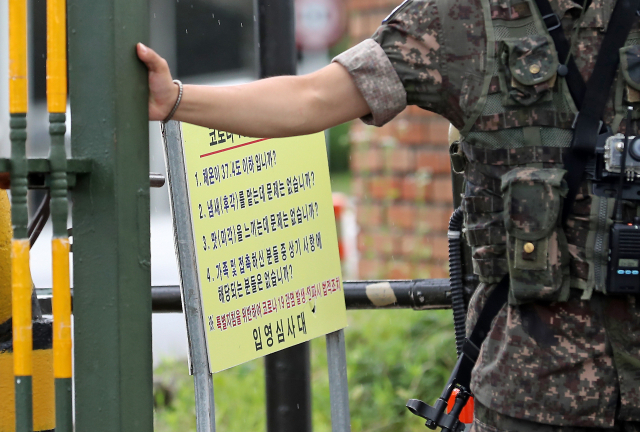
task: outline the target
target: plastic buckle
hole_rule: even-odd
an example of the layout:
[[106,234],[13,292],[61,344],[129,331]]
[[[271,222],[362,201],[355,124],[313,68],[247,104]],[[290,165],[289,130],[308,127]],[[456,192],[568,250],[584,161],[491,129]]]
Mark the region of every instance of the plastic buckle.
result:
[[[550,32],[557,29],[561,27],[561,21],[558,15],[554,13],[543,16],[542,18],[549,32]],[[546,23],[548,18],[555,18],[555,22],[553,22],[550,24]]]

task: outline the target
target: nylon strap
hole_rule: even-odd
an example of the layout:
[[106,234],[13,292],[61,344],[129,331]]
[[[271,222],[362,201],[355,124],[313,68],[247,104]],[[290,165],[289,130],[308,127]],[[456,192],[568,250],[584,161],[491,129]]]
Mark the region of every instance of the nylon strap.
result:
[[571,210],[580,185],[584,179],[587,165],[594,156],[599,136],[603,133],[602,126],[602,120],[604,112],[619,64],[619,49],[624,45],[633,24],[637,18],[636,12],[640,5],[640,0],[618,0],[616,4],[607,27],[607,31],[598,54],[594,69],[588,83],[584,99],[576,123],[571,150],[565,156],[565,167],[569,167],[566,178],[569,190],[564,203],[563,216],[563,223],[566,221]]
[[571,46],[567,40],[561,23],[561,19],[553,10],[548,0],[536,0],[537,6],[549,33],[553,40],[560,61],[567,68],[565,78],[572,97],[577,108],[580,109],[583,102],[586,90],[586,86],[583,78],[571,54]]
[[496,286],[487,299],[482,309],[471,334],[465,341],[462,352],[460,361],[457,376],[455,382],[470,391],[471,372],[477,360],[481,346],[490,330],[493,320],[507,302],[508,298],[509,284],[509,276],[507,273]]

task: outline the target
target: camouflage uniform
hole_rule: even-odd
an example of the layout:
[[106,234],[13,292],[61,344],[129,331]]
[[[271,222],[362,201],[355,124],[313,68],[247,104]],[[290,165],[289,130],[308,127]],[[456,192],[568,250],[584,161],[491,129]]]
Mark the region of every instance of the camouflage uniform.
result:
[[[612,297],[605,294],[608,235],[613,209],[613,200],[592,195],[588,180],[581,187],[565,228],[560,223],[563,199],[568,190],[564,181],[563,151],[570,145],[576,109],[563,78],[557,76],[558,56],[533,0],[408,0],[396,9],[371,38],[333,59],[348,70],[372,111],[363,121],[379,126],[389,121],[410,103],[442,115],[462,132],[461,148],[466,158],[464,207],[466,238],[472,248],[474,271],[482,281],[470,303],[469,328],[491,290],[504,274],[510,273],[510,301],[496,317],[473,374],[472,387],[478,406],[474,428],[479,431],[552,429],[543,425],[640,430],[640,299],[633,297]],[[595,0],[586,11],[572,0],[550,0],[574,49],[576,63],[585,79],[589,78],[615,1]],[[615,132],[624,132],[621,123],[627,105],[634,105],[633,133],[637,133],[640,106],[640,30],[636,23],[621,54],[621,66],[604,116]],[[639,213],[635,205],[626,202],[625,211],[628,216]]]

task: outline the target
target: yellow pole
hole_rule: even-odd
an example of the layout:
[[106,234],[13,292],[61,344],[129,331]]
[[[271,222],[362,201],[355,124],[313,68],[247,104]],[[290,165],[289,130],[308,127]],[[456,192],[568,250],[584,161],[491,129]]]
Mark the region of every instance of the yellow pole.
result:
[[66,113],[67,91],[67,72],[66,49],[66,4],[65,0],[47,0],[47,100],[49,113]]
[[[32,362],[33,382],[33,427],[35,431],[46,431],[55,429],[54,405],[53,353],[50,340],[46,333],[45,326],[50,328],[51,324],[46,322],[32,325],[38,325],[43,329],[39,332],[33,331],[34,346]],[[0,333],[10,322],[12,312],[11,285],[12,247],[11,208],[7,192],[0,189]],[[0,432],[14,432],[16,424],[15,407],[14,359],[12,349],[3,350],[7,345],[0,344],[0,376]]]
[[73,428],[71,391],[72,369],[71,309],[69,267],[69,242],[67,232],[68,209],[67,204],[66,155],[64,143],[67,94],[66,27],[66,0],[47,0],[47,99],[50,118],[51,150],[50,154],[51,172],[51,210],[53,226],[52,253],[53,277],[53,335],[54,369],[56,400],[56,432],[72,432]]
[[10,98],[10,113],[26,113],[28,97],[27,88],[27,4],[26,0],[9,0],[9,48],[10,64],[9,68],[10,76],[9,94]]
[[31,284],[29,268],[29,242],[27,234],[27,172],[26,149],[26,117],[28,101],[27,86],[27,0],[9,0],[9,67],[10,71],[9,98],[11,121],[12,165],[11,169],[12,221],[14,229],[14,239],[12,243],[12,301],[13,351],[15,386],[16,432],[31,432],[33,424],[32,411],[32,335]]

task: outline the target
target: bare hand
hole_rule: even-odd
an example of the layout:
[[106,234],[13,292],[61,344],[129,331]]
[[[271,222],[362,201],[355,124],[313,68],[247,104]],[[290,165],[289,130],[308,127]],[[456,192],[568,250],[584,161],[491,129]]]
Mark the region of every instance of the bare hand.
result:
[[141,61],[145,63],[149,71],[148,74],[149,87],[150,91],[149,96],[149,120],[163,121],[172,109],[178,97],[179,89],[177,85],[173,83],[170,71],[167,62],[154,51],[141,43],[137,43],[137,54]]

